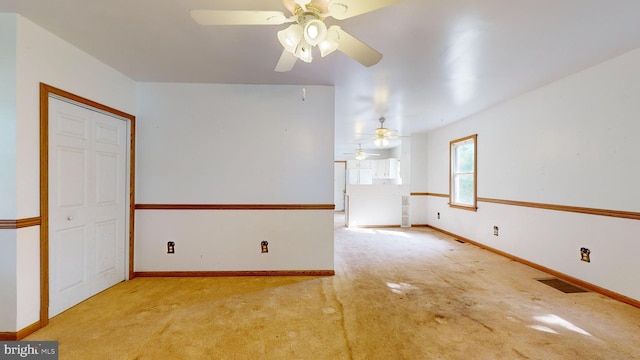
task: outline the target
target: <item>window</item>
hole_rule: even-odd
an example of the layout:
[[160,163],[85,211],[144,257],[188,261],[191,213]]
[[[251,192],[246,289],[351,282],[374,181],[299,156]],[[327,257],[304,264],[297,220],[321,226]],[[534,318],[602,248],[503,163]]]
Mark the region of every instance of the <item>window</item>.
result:
[[449,206],[454,207],[476,211],[476,203],[476,170],[477,150],[476,152],[477,135],[470,136],[455,140],[450,142],[450,199]]

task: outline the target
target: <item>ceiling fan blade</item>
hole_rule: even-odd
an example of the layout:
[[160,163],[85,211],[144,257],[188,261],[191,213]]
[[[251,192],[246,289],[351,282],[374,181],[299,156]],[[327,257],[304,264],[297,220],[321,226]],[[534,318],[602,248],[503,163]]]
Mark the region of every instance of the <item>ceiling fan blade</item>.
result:
[[288,19],[283,12],[275,11],[249,11],[227,10],[191,10],[190,14],[195,21],[201,25],[278,25],[293,21]]
[[285,49],[282,53],[278,62],[275,68],[276,73],[277,72],[287,72],[292,70],[297,60],[296,56]]
[[337,19],[342,20],[359,15],[385,7],[396,3],[403,0],[332,0],[329,4],[329,15]]
[[359,62],[364,66],[369,67],[378,63],[382,59],[383,55],[377,51],[351,35],[343,30],[338,26],[335,25],[330,28],[335,28],[338,32],[339,36],[338,41],[338,50],[349,56]]

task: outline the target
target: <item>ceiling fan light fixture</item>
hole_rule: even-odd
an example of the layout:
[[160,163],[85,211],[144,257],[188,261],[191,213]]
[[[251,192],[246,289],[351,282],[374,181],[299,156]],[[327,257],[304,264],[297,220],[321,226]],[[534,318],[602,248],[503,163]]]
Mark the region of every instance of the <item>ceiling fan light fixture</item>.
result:
[[277,35],[280,42],[285,49],[291,53],[295,54],[303,37],[303,29],[301,25],[296,23],[291,25],[285,29],[278,32]]
[[320,50],[321,56],[324,57],[337,50],[338,46],[339,34],[335,26],[333,26],[328,29],[324,40],[317,44]]
[[381,128],[383,127],[375,129],[376,136],[379,138],[385,138],[389,136],[390,134],[390,130],[386,128]]
[[389,145],[389,140],[385,137],[378,136],[373,142],[375,146],[380,147],[384,147]]
[[336,25],[328,27],[324,22],[325,18],[331,17],[337,20],[343,20],[392,5],[403,0],[281,0],[292,15],[287,17],[283,11],[244,10],[201,10],[195,9],[190,11],[191,16],[199,25],[278,25],[291,24],[286,28],[277,32],[278,39],[284,49],[274,70],[278,72],[291,71],[298,58],[306,62],[311,62],[313,47],[318,46],[322,57],[338,50],[366,67],[373,66],[381,60],[383,55]]
[[325,24],[319,19],[312,19],[307,21],[304,25],[304,38],[306,42],[312,46],[315,46],[324,41],[327,35],[327,28]]
[[311,63],[312,61],[312,46],[305,41],[301,41],[294,54],[297,57],[301,60],[307,63]]

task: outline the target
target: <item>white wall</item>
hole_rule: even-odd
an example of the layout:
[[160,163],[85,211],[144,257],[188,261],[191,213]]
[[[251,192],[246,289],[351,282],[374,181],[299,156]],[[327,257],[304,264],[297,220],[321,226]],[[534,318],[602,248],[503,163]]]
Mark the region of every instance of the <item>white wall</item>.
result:
[[0,244],[3,250],[0,254],[0,328],[2,332],[16,330],[16,310],[17,306],[16,263],[16,230],[12,229],[0,229]]
[[[478,197],[636,212],[640,212],[640,192],[636,188],[640,181],[640,169],[637,158],[637,135],[640,131],[640,100],[640,53],[639,49],[487,110],[464,120],[431,132],[413,147],[426,147],[426,170],[416,170],[425,164],[413,163],[414,175],[411,184],[426,184],[426,192],[448,194],[449,140],[478,133]],[[640,221],[486,203],[480,202],[476,212],[448,208],[447,198],[428,197],[427,216],[429,224],[635,299],[640,299],[640,283],[631,276],[640,272],[640,263],[632,256],[640,251]],[[580,262],[579,249],[584,246],[591,250],[592,263]],[[500,237],[492,236],[493,225],[499,226]],[[436,219],[436,212],[441,212],[441,220]]]
[[[334,95],[333,87],[306,86],[306,101],[301,101],[301,86],[186,84],[143,83],[138,85],[137,169],[136,204],[333,204],[333,177]],[[184,211],[136,210],[136,271],[182,271],[198,269],[204,271],[251,270],[333,270],[333,210],[276,210],[224,210]],[[267,240],[275,251],[257,258],[261,240]],[[176,255],[166,255],[166,244],[169,240],[176,243]]]
[[[137,211],[136,218],[136,244],[135,261],[136,271],[240,271],[333,270],[333,210],[250,210],[222,211],[218,210],[202,211],[166,210]],[[167,254],[167,241],[175,241],[175,254]],[[269,242],[269,253],[261,254],[261,243],[264,239]]]
[[[12,220],[16,218],[16,185],[16,99],[15,91],[16,83],[16,16],[12,14],[0,14],[0,219]],[[17,303],[16,294],[16,243],[17,231],[13,229],[0,229],[0,260],[0,313],[0,331],[15,328]]]
[[[412,134],[410,149],[412,155],[410,163],[411,167],[410,178],[411,193],[424,193],[428,192],[430,188],[427,183],[428,179],[427,172],[432,170],[429,164],[430,155],[427,145],[428,133],[420,133],[418,134]],[[423,225],[428,223],[427,208],[428,197],[421,195],[419,196],[411,196],[410,201],[410,217],[412,225]]]
[[0,219],[15,219],[16,213],[16,176],[15,172],[16,166],[16,84],[16,16],[12,14],[6,14],[0,13],[0,170],[0,193],[2,201],[0,201]]
[[[92,100],[128,113],[135,113],[135,82],[19,15],[11,14],[0,14],[0,45],[2,52],[0,68],[3,78],[15,79],[15,88],[5,88],[6,84],[2,80],[2,101],[15,98],[15,109],[12,116],[7,112],[8,108],[4,104],[0,106],[2,117],[0,133],[5,134],[4,130],[14,127],[15,141],[13,160],[16,186],[12,189],[1,180],[2,198],[10,200],[15,197],[15,209],[11,212],[3,208],[4,204],[0,205],[0,219],[22,219],[40,216],[39,201],[39,83],[43,82]],[[40,226],[11,230],[0,230],[2,243],[14,251],[7,260],[3,251],[2,286],[4,298],[13,297],[16,303],[0,307],[0,331],[15,332],[39,320],[40,294],[39,244]],[[16,59],[13,70],[8,64],[4,55],[11,56],[11,52]],[[4,270],[5,264],[13,264],[13,274]],[[16,284],[12,287],[4,287],[5,280]],[[2,154],[6,154],[3,143]]]
[[18,164],[18,218],[39,216],[39,83],[42,82],[61,89],[130,114],[135,114],[135,82],[117,71],[21,16],[18,16],[17,67],[17,115],[18,156],[20,160]]

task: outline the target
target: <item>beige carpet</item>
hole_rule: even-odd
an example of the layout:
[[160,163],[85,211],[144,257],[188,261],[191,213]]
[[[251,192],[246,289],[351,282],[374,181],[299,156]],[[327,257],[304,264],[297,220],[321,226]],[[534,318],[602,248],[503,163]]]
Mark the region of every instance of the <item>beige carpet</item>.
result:
[[48,326],[24,340],[59,340],[60,359],[549,359],[640,359],[640,310],[592,292],[567,294],[534,280],[548,275],[428,229],[344,229],[338,220],[335,233],[336,276],[320,278],[298,277],[184,278],[139,278],[118,285],[53,318]]

